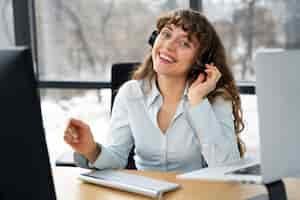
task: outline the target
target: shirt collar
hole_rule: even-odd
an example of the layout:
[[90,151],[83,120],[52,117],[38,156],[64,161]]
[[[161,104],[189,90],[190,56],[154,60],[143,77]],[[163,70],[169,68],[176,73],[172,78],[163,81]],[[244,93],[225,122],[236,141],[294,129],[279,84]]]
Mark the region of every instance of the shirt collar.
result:
[[184,98],[187,98],[188,96],[189,85],[188,80],[185,85],[185,87],[183,95]]
[[160,97],[160,92],[157,87],[156,80],[154,79],[152,80],[151,81],[151,89],[148,95],[147,100],[147,105],[148,107],[153,104],[155,100],[156,100],[159,95]]
[[[156,80],[154,78],[151,82],[151,89],[148,95],[147,100],[147,105],[148,107],[152,105],[159,96],[161,95],[159,90],[157,86]],[[188,81],[185,86],[185,87],[182,98],[187,99],[188,95],[188,91],[189,87]]]

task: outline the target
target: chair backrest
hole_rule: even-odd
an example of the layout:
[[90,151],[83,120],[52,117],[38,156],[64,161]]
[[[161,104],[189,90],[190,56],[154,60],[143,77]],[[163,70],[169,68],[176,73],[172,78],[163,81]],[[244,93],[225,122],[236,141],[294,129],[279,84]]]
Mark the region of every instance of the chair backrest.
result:
[[[111,99],[111,108],[112,110],[113,103],[116,95],[121,85],[130,79],[131,75],[131,72],[141,63],[117,63],[112,65],[111,74]],[[130,152],[128,158],[128,162],[126,168],[127,169],[136,169],[134,158],[134,147],[135,149],[134,145]]]
[[112,110],[113,103],[116,95],[120,86],[131,78],[131,73],[140,63],[135,62],[137,63],[132,62],[134,63],[116,63],[112,65],[111,74],[111,91],[112,89],[111,98],[111,108]]

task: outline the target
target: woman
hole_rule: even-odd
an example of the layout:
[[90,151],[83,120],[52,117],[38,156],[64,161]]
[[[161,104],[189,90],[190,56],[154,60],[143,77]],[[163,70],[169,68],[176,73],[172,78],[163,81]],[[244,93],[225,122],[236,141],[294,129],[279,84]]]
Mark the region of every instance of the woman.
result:
[[117,95],[113,106],[110,130],[110,144],[105,147],[95,142],[89,126],[80,120],[71,119],[65,131],[64,140],[76,151],[75,156],[78,165],[85,167],[94,167],[98,169],[111,168],[125,168],[131,147],[135,143],[135,162],[138,169],[143,170],[153,170],[185,172],[205,167],[210,167],[224,165],[238,160],[244,154],[244,149],[238,134],[242,131],[243,127],[240,98],[235,82],[226,62],[224,48],[214,28],[201,13],[186,8],[169,12],[159,17],[157,21],[157,36],[150,53],[142,64],[133,74],[133,80],[127,82],[120,89]]

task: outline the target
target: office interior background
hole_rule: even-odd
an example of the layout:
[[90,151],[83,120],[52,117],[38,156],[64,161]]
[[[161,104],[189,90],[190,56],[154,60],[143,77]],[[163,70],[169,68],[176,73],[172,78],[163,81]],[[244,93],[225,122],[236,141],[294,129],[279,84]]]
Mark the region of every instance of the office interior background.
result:
[[[200,10],[212,21],[222,39],[226,49],[229,63],[242,93],[242,103],[246,127],[241,134],[249,152],[254,152],[259,149],[256,99],[255,92],[255,74],[256,68],[253,64],[253,58],[258,50],[268,48],[277,49],[300,48],[300,3],[295,0],[141,0],[71,0],[45,0],[35,2],[32,6],[33,15],[31,19],[33,23],[32,46],[35,51],[34,58],[36,62],[36,75],[39,82],[39,86],[44,124],[50,157],[52,164],[58,155],[70,149],[63,141],[63,133],[70,117],[79,118],[89,123],[97,141],[104,144],[107,140],[110,115],[110,99],[111,95],[110,84],[110,71],[113,63],[128,62],[141,62],[145,54],[150,49],[147,43],[148,38],[155,26],[155,20],[161,12],[177,8],[190,8]],[[15,35],[14,17],[16,15],[12,0],[0,0],[0,48],[16,46]],[[22,0],[15,0],[16,4]]]

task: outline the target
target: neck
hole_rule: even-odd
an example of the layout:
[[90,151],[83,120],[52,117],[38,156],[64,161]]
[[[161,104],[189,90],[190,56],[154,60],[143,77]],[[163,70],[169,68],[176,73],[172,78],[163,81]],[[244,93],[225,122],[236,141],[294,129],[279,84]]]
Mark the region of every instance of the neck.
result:
[[162,96],[163,96],[164,102],[171,103],[177,103],[179,102],[181,98],[185,88],[186,80],[183,78],[181,79],[170,77],[157,76],[157,79],[158,87]]

